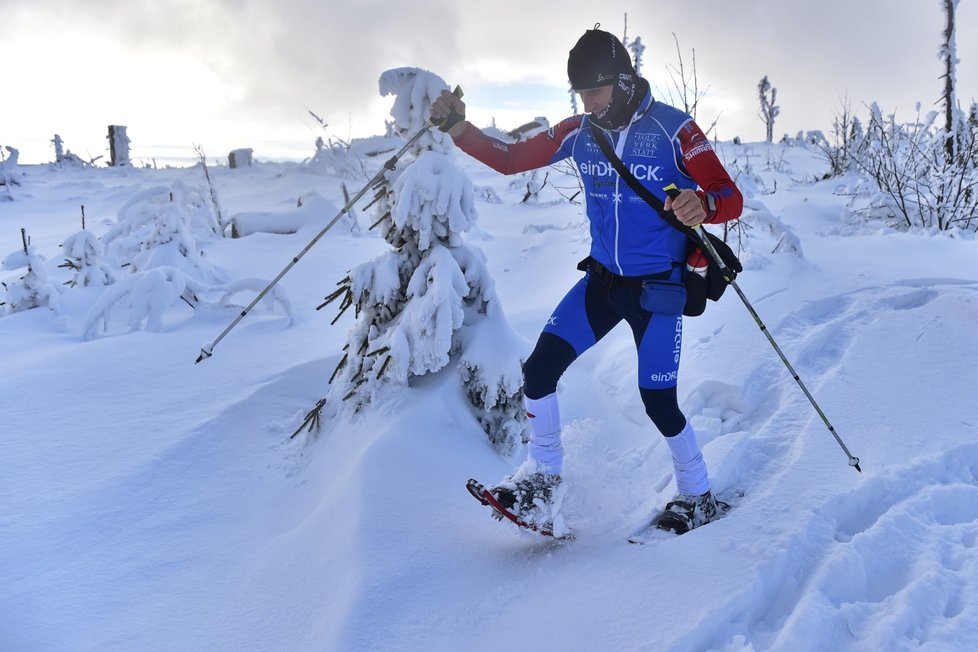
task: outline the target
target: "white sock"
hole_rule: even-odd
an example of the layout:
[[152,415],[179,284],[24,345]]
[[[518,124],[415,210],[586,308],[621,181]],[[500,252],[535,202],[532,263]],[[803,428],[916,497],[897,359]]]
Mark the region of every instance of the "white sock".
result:
[[670,448],[673,461],[677,487],[680,494],[698,496],[703,494],[710,490],[710,483],[706,465],[696,440],[695,433],[688,420],[685,428],[677,435],[665,438]]
[[529,446],[529,457],[536,462],[539,472],[557,474],[562,472],[563,450],[560,437],[561,435],[560,418],[557,394],[553,393],[538,399],[525,398],[525,404],[531,427],[531,438]]

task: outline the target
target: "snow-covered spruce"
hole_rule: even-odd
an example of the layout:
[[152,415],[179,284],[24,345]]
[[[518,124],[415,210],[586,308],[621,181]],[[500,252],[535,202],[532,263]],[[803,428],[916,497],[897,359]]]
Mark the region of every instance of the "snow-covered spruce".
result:
[[65,262],[59,267],[67,267],[73,271],[73,277],[67,284],[71,287],[78,285],[84,286],[95,285],[110,285],[117,279],[116,273],[109,264],[104,261],[104,248],[98,238],[90,231],[84,229],[67,238],[62,245]]
[[27,243],[26,238],[24,248],[11,253],[5,257],[1,267],[6,270],[13,270],[26,267],[28,272],[14,282],[4,284],[4,300],[0,310],[11,313],[43,306],[47,306],[57,314],[61,314],[60,299],[60,288],[49,280],[44,257],[38,254],[34,246]]
[[[461,235],[476,223],[473,184],[452,160],[454,146],[445,134],[431,130],[408,152],[397,170],[388,172],[379,187],[375,205],[378,217],[375,221],[392,250],[354,268],[328,300],[341,299],[340,312],[354,305],[357,319],[346,340],[345,353],[331,380],[324,403],[333,415],[344,403],[356,411],[381,397],[387,384],[408,385],[411,378],[439,371],[456,363],[464,390],[484,431],[498,451],[509,452],[520,442],[525,428],[521,387],[521,360],[526,344],[512,331],[503,313],[481,251],[465,243]],[[380,93],[396,95],[391,113],[401,134],[408,137],[424,127],[432,101],[448,86],[437,75],[415,68],[400,68],[385,72],[380,79]]]
[[[120,209],[118,221],[101,240],[120,272],[120,281],[105,292],[89,310],[81,329],[88,340],[109,330],[113,312],[124,311],[122,318],[130,331],[142,329],[157,332],[163,329],[163,314],[177,303],[194,307],[228,307],[232,295],[243,290],[256,290],[267,284],[259,279],[248,279],[230,282],[225,273],[209,263],[202,253],[197,239],[219,239],[222,230],[203,192],[177,183],[171,188],[157,187],[138,193]],[[269,306],[279,305],[292,320],[291,305],[281,289],[277,288],[265,299]]]
[[155,186],[137,193],[119,209],[117,221],[101,238],[107,253],[115,265],[120,266],[128,264],[148,248],[143,244],[152,239],[160,244],[174,236],[185,243],[190,239],[220,237],[221,228],[204,189],[188,187],[180,181],[171,186]]

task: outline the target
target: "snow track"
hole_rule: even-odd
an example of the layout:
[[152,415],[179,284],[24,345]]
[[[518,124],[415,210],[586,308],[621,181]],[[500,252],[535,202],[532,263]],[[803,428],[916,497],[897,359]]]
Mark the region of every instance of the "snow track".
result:
[[826,503],[784,547],[785,555],[759,568],[754,593],[763,597],[733,629],[751,632],[740,640],[758,650],[834,649],[846,650],[915,648],[925,642],[928,649],[973,649],[978,643],[978,631],[974,630],[978,607],[967,595],[974,587],[967,578],[978,571],[978,445],[968,445],[886,475],[874,476],[855,489]]
[[[862,450],[866,477],[853,477],[855,488],[821,500],[817,490],[799,494],[791,487],[814,443],[831,451],[835,443],[781,365],[765,362],[748,373],[742,394],[733,386],[709,380],[694,389],[685,405],[711,460],[714,485],[720,490],[742,487],[747,495],[731,522],[753,509],[761,521],[776,525],[768,542],[776,552],[756,568],[757,579],[733,602],[754,604],[729,624],[716,627],[710,645],[714,649],[786,650],[943,649],[974,649],[978,644],[978,602],[971,598],[978,575],[978,444],[961,445],[908,464],[884,464],[869,450]],[[915,280],[916,289],[903,282],[816,300],[789,314],[774,332],[784,349],[796,352],[795,366],[817,395],[845,375],[844,365],[864,343],[860,335],[898,319],[894,313],[919,310],[915,324],[935,316],[927,307],[938,300],[972,312],[976,306],[973,283]],[[818,455],[843,470],[844,456]]]

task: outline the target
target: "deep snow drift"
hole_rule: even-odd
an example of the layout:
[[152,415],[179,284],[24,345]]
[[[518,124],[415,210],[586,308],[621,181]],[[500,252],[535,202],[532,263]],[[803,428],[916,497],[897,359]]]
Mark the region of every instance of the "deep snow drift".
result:
[[[559,545],[494,521],[463,489],[469,476],[495,482],[521,460],[497,455],[473,416],[451,367],[397,390],[359,416],[324,421],[321,433],[289,436],[323,393],[353,319],[314,311],[350,268],[387,250],[363,213],[337,226],[281,283],[282,300],[247,316],[205,363],[193,365],[200,349],[238,313],[214,287],[275,276],[344,202],[340,180],[290,163],[211,169],[226,214],[282,213],[295,217],[297,198],[318,192],[315,217],[296,219],[298,233],[194,240],[209,271],[200,298],[157,274],[155,287],[181,290],[157,311],[133,291],[90,333],[91,309],[109,289],[97,283],[62,286],[73,277],[58,246],[79,230],[79,205],[84,203],[89,231],[106,235],[132,197],[156,187],[200,187],[201,170],[15,168],[14,201],[0,202],[0,256],[18,251],[22,226],[58,295],[58,312],[43,306],[0,317],[0,400],[4,419],[0,466],[0,649],[11,650],[484,650],[548,648],[575,650],[978,650],[978,341],[978,245],[973,238],[859,227],[845,206],[854,180],[814,181],[825,165],[801,146],[724,145],[720,153],[748,193],[749,237],[740,284],[853,453],[861,458],[863,474],[856,473],[732,291],[699,318],[686,320],[680,387],[681,404],[697,428],[718,491],[744,494],[727,518],[681,537],[635,547],[625,539],[673,494],[668,450],[641,409],[631,335],[623,325],[571,367],[560,386],[567,452],[565,516],[578,539]],[[466,240],[483,252],[509,322],[529,349],[556,303],[579,276],[574,267],[589,247],[582,210],[545,188],[539,202],[521,205],[522,188],[459,154],[457,161],[477,186],[479,223]],[[0,281],[16,284],[26,269],[0,270]],[[141,304],[159,323],[129,320]],[[257,280],[235,295],[238,304],[251,300]]]

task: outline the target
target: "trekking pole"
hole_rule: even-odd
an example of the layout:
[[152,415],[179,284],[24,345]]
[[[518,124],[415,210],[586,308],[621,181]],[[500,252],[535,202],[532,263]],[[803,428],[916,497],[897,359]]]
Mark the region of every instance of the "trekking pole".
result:
[[[435,123],[429,118],[425,125],[390,159],[386,162],[381,170],[357,193],[348,202],[330,222],[301,250],[255,298],[218,336],[213,342],[205,343],[195,363],[196,364],[212,356],[215,347],[264,297],[335,224],[354,206],[371,187],[380,182],[387,171],[393,171],[401,156],[434,126],[442,122]],[[457,85],[453,92],[457,97],[462,98],[462,89]]]
[[[721,270],[723,277],[736,292],[759,328],[764,334],[772,346],[823,422],[847,456],[849,465],[861,472],[858,458],[852,455],[843,441],[807,387],[793,367],[744,293],[740,288],[732,274],[719,255],[706,235],[706,231],[700,224],[692,229],[708,254]],[[670,197],[675,198],[679,193],[678,189],[673,185],[664,189]]]

